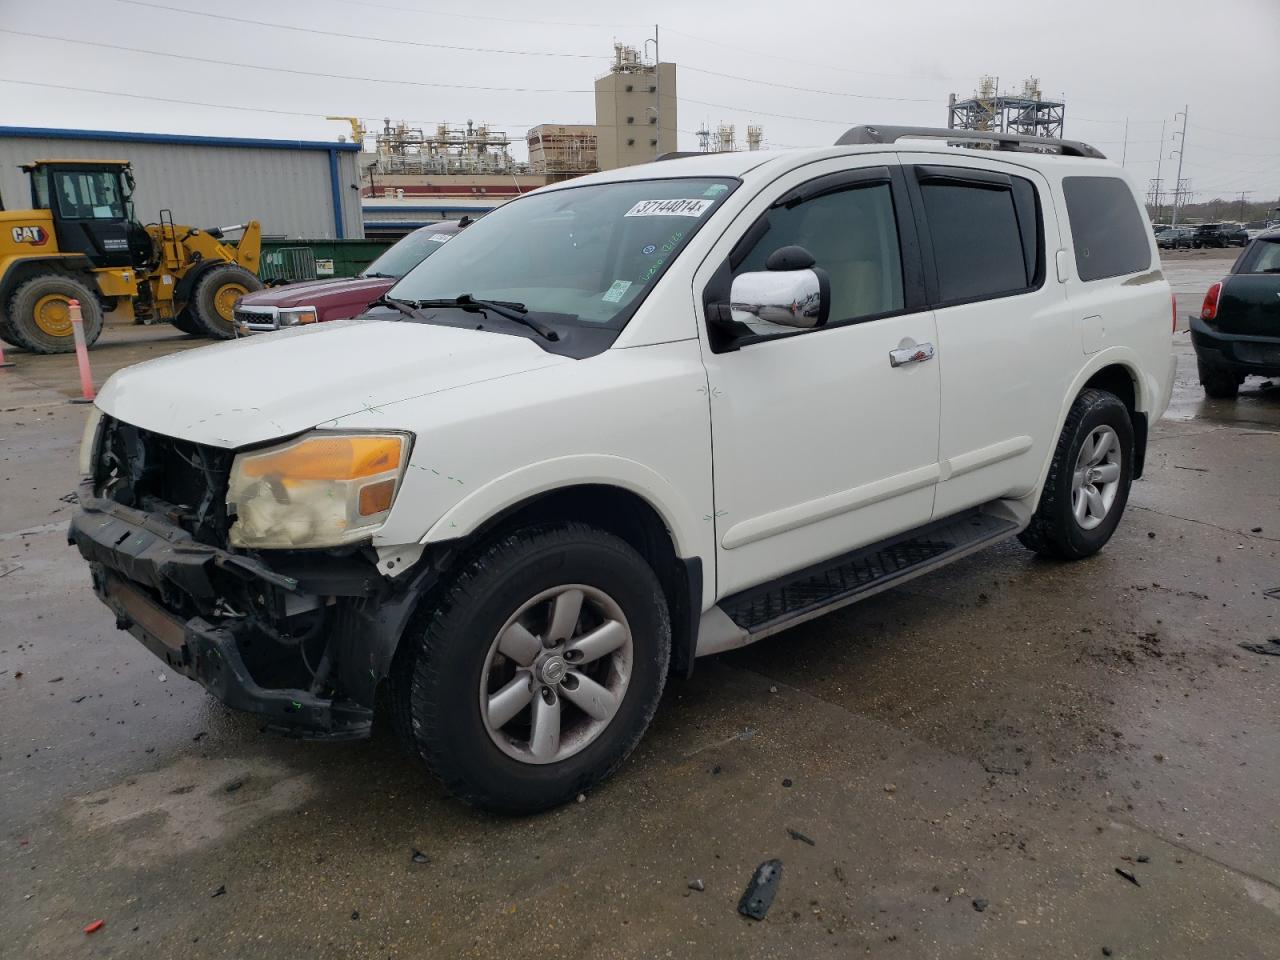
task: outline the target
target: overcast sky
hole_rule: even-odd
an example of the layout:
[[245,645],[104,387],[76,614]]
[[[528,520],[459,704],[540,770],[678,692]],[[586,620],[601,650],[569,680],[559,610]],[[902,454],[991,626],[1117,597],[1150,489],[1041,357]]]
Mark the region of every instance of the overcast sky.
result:
[[592,80],[607,70],[614,39],[639,47],[660,26],[661,58],[678,63],[680,146],[692,150],[701,124],[736,123],[741,145],[748,122],[762,125],[767,147],[831,144],[846,127],[859,123],[945,124],[947,93],[970,96],[980,74],[996,75],[1002,89],[1019,89],[1026,76],[1038,76],[1044,95],[1066,99],[1066,136],[1094,143],[1146,182],[1164,153],[1162,176],[1171,187],[1176,168],[1175,113],[1190,107],[1183,175],[1201,200],[1251,190],[1253,200],[1280,197],[1280,0],[989,0],[981,4],[952,0],[732,0],[656,0],[648,4],[577,0],[446,2],[442,0],[227,0],[0,0],[0,124],[329,140],[348,130],[326,114],[410,120],[412,126],[485,121],[519,139],[530,124],[593,122]]

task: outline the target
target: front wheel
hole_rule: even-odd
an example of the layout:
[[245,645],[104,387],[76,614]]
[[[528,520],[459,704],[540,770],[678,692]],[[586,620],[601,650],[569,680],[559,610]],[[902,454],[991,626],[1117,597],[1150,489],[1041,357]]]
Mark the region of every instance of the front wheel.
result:
[[1131,484],[1134,440],[1132,422],[1127,408],[1114,394],[1089,387],[1078,396],[1067,417],[1057,445],[1037,510],[1029,526],[1018,536],[1024,545],[1040,554],[1073,561],[1090,556],[1102,548],[1111,537],[1123,513]]
[[476,807],[503,814],[527,814],[565,803],[607,777],[630,754],[650,722],[664,686],[672,639],[666,601],[654,572],[633,548],[615,536],[578,524],[534,526],[508,534],[477,554],[407,630],[392,682],[407,713],[407,733],[420,757],[454,794]]
[[224,263],[210,269],[197,281],[189,304],[184,308],[189,312],[191,321],[202,333],[216,339],[234,339],[238,334],[234,316],[235,303],[243,296],[263,288],[262,282],[253,274],[236,264]]

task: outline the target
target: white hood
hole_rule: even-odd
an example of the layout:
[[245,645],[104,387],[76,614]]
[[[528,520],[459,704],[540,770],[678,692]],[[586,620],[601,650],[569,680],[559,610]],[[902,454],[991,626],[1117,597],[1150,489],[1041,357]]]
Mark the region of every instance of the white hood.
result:
[[211,446],[234,448],[291,435],[345,415],[410,398],[572,361],[547,352],[525,337],[417,323],[361,319],[304,327],[217,344],[153,360],[116,372],[102,389],[96,404],[111,416],[147,430]]

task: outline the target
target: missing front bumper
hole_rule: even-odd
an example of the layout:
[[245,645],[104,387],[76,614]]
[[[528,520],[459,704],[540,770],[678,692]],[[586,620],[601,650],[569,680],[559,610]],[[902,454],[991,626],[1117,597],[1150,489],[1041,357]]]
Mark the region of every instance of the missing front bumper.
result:
[[367,736],[372,726],[372,684],[366,692],[367,706],[346,698],[329,699],[303,689],[263,687],[252,675],[241,653],[240,639],[251,627],[238,619],[214,623],[202,616],[183,617],[158,600],[179,592],[197,603],[197,609],[208,610],[234,585],[241,590],[298,592],[298,580],[273,572],[255,560],[195,541],[184,530],[154,515],[89,500],[82,495],[82,509],[74,516],[67,537],[90,563],[95,593],[115,613],[118,627],[127,630],[173,670],[196,681],[229,707],[264,717],[270,729],[291,735],[311,738],[348,739]]

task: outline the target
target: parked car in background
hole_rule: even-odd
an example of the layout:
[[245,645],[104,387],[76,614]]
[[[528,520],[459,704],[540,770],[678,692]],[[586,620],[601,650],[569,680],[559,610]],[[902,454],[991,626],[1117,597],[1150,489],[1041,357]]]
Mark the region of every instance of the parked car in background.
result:
[[1174,249],[1191,248],[1195,229],[1188,227],[1170,227],[1156,234],[1157,246],[1162,249]]
[[1232,245],[1243,246],[1248,242],[1247,234],[1238,224],[1224,223],[1215,223],[1195,226],[1192,241],[1193,248],[1225,248]]
[[243,331],[262,332],[295,325],[346,319],[359,315],[388,290],[407,272],[431,255],[472,221],[465,217],[461,220],[428,225],[408,234],[387,250],[357,277],[306,281],[262,290],[241,298],[234,307],[235,319]]
[[1272,230],[1254,239],[1236,261],[1227,277],[1211,286],[1206,294],[1200,315],[1191,319],[1191,337],[1196,352],[1200,381],[1208,397],[1215,398],[1234,398],[1246,376],[1280,376],[1280,230]]
[[572,800],[618,768],[650,724],[669,674],[688,676],[697,657],[742,647],[1015,536],[1041,556],[1080,561],[1103,548],[1121,521],[1132,480],[1142,476],[1149,428],[1167,408],[1173,379],[1171,296],[1135,182],[1088,144],[965,132],[968,139],[1057,151],[954,149],[955,129],[855,127],[830,148],[691,155],[557,182],[506,203],[414,268],[361,319],[241,340],[117,371],[99,393],[84,435],[78,505],[70,531],[116,624],[222,701],[292,735],[339,740],[370,735],[376,704],[450,791],[487,810],[523,814]]

